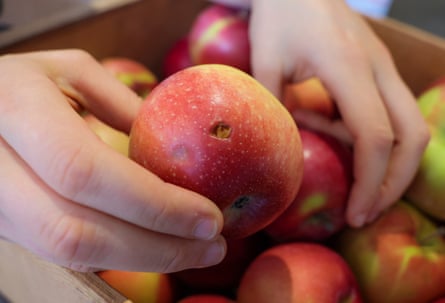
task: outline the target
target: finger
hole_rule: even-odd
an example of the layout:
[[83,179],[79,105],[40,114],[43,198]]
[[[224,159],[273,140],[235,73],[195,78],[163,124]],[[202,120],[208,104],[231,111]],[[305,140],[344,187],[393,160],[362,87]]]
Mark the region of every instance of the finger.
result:
[[0,193],[1,217],[8,220],[0,220],[2,234],[49,261],[77,270],[85,271],[97,268],[162,272],[178,271],[186,268],[208,266],[220,262],[225,253],[225,242],[220,236],[210,241],[190,240],[153,232],[104,214],[68,201],[47,187],[4,141],[0,141],[0,160],[2,164],[0,178],[2,189]]
[[65,198],[106,213],[148,229],[183,237],[211,239],[219,234],[222,228],[222,215],[216,205],[206,198],[187,190],[166,183],[134,162],[116,152],[102,142],[87,126],[81,117],[74,112],[67,102],[63,102],[64,95],[46,78],[40,74],[27,74],[26,82],[36,84],[29,90],[16,90],[7,98],[8,102],[0,121],[0,133],[8,143],[33,170],[47,184]]
[[[250,38],[251,46],[251,68],[253,77],[257,80],[275,96],[280,100],[282,96],[283,82],[282,78],[283,76],[283,72],[282,63],[278,56],[276,47],[266,39],[258,39]],[[250,19],[249,36],[253,37],[274,35],[271,27],[263,26],[255,26],[257,16],[253,14]],[[263,32],[268,30],[272,32]],[[258,32],[260,29],[262,32]]]
[[389,58],[385,58],[383,64],[379,64],[380,69],[376,75],[376,80],[380,88],[381,93],[388,111],[395,134],[395,144],[391,156],[387,173],[383,183],[381,195],[372,210],[367,221],[373,221],[381,212],[399,199],[412,180],[418,168],[420,160],[427,145],[430,137],[428,128],[420,112],[415,99],[407,87],[400,79],[394,66]]
[[60,51],[50,51],[30,53],[26,55],[30,60],[34,60],[38,66],[42,69],[67,96],[76,101],[84,108],[91,112],[103,121],[120,130],[128,133],[130,129],[133,120],[141,103],[141,99],[131,90],[106,71],[98,61],[86,52],[79,50],[64,50]]
[[[364,52],[355,44],[350,42],[347,48],[340,46],[332,48],[337,50],[329,60],[321,63],[324,69],[317,72],[320,76],[336,100],[340,113],[354,140],[354,182],[351,190],[346,214],[348,223],[353,226],[360,226],[364,224],[368,215],[380,192],[380,187],[384,179],[393,144],[393,134],[391,125],[385,108],[375,84],[371,70]],[[333,62],[348,62],[348,66],[338,69],[331,66]],[[349,69],[354,66],[354,73]]]
[[353,144],[353,140],[352,136],[350,132],[345,126],[343,122],[339,119],[333,120],[329,119],[322,115],[316,113],[310,110],[298,109],[291,112],[293,117],[297,124],[317,131],[325,133],[334,137],[341,141],[351,145]]

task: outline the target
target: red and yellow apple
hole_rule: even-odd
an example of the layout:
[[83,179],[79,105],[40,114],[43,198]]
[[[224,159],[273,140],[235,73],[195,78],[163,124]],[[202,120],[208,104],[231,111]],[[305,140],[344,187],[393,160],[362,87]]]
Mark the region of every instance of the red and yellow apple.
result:
[[189,67],[193,65],[190,54],[189,47],[188,36],[181,38],[175,42],[167,52],[163,59],[163,67],[162,65],[164,79],[165,78],[185,68]]
[[302,302],[331,303],[358,303],[362,301],[354,275],[345,261],[333,250],[321,244],[300,242],[292,242],[271,247],[255,258],[245,272],[240,283],[237,293],[237,303],[298,303]]
[[302,179],[303,159],[300,135],[297,126],[292,117],[282,104],[264,87],[248,74],[230,66],[217,64],[209,64],[190,67],[178,72],[161,82],[144,101],[134,122],[130,134],[129,154],[131,158],[166,181],[197,192],[209,198],[222,210],[224,218],[223,234],[228,238],[242,238],[253,234],[268,225],[288,207],[295,197]]
[[92,114],[87,112],[82,116],[87,124],[100,139],[115,150],[124,155],[128,157],[129,140],[129,136],[125,133],[119,131],[98,119]]
[[290,206],[276,220],[266,227],[265,231],[276,241],[285,242],[298,240],[319,241],[325,240],[341,230],[346,225],[345,211],[352,182],[352,163],[353,157],[351,148],[332,136],[300,127],[300,133],[303,149],[303,177],[301,185],[296,197]]
[[379,217],[376,221],[362,228],[346,228],[340,233],[336,243],[338,251],[349,264],[356,276],[366,302],[371,303],[420,303],[429,302],[438,297],[445,296],[445,241],[435,223],[420,211],[404,201],[400,200]]
[[313,111],[330,119],[338,118],[338,113],[335,102],[327,90],[319,79],[314,77],[302,82],[289,84],[285,86],[283,98],[283,103],[288,110],[292,113],[296,110],[300,110],[300,109]]
[[124,57],[107,57],[101,60],[103,67],[119,80],[131,89],[137,94],[142,97],[145,97],[158,83],[158,79],[156,75],[146,66],[140,62],[136,60],[130,58]]
[[215,63],[229,65],[250,73],[250,44],[248,36],[248,14],[246,11],[232,8],[217,4],[212,4],[204,9],[196,18],[191,27],[189,33],[189,44],[191,57],[194,64],[210,64]]
[[167,274],[150,272],[132,272],[113,270],[106,270],[97,273],[97,275],[128,299],[130,299],[132,303],[173,303],[174,301],[175,291],[173,283],[171,279]]

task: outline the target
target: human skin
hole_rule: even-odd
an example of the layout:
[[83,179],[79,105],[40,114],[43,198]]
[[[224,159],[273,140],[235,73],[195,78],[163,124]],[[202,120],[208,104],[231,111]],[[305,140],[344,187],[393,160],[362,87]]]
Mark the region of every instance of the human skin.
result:
[[351,192],[346,213],[348,223],[353,226],[360,226],[375,219],[382,211],[394,203],[403,193],[414,176],[430,136],[428,129],[418,109],[413,95],[399,76],[390,54],[382,42],[372,31],[363,19],[349,8],[344,1],[310,0],[214,0],[214,2],[251,9],[250,23],[251,61],[253,75],[277,96],[281,97],[283,84],[289,82],[298,82],[315,76],[321,80],[335,100],[341,116],[342,120],[330,120],[312,113],[303,113],[294,116],[298,122],[315,129],[327,132],[351,143],[354,149],[354,182]]
[[9,55],[0,58],[0,116],[0,164],[0,236],[18,244],[46,259],[78,271],[109,269],[167,272],[193,267],[206,266],[220,262],[225,252],[225,241],[219,234],[222,227],[222,214],[211,201],[195,193],[164,182],[159,178],[105,144],[97,137],[71,105],[78,104],[115,128],[127,133],[142,100],[107,72],[90,55],[78,50],[62,50]]

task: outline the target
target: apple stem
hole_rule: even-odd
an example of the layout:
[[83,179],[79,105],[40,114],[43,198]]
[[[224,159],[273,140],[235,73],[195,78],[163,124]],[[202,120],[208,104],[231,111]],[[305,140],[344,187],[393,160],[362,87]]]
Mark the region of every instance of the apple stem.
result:
[[424,244],[424,245],[428,243],[429,241],[438,237],[442,237],[445,236],[445,226],[439,226],[438,228],[431,233],[427,235],[421,239],[419,240],[420,244]]

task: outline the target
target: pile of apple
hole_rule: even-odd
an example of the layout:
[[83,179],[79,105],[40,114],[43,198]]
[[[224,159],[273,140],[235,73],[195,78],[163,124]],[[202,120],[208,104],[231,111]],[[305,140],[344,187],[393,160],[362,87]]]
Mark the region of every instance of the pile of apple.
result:
[[[225,220],[223,232],[227,240],[228,251],[224,260],[218,265],[172,273],[127,272],[108,270],[97,274],[134,303],[200,303],[260,303],[264,302],[285,303],[359,303],[445,303],[445,243],[443,227],[445,220],[445,139],[445,81],[435,82],[418,97],[419,106],[431,128],[432,138],[425,152],[416,177],[403,198],[371,224],[361,228],[351,228],[345,224],[344,212],[352,181],[353,148],[338,139],[296,124],[291,114],[301,109],[312,110],[333,119],[340,119],[333,100],[320,81],[313,79],[288,87],[281,103],[249,74],[249,66],[238,63],[243,53],[248,63],[247,12],[211,4],[199,15],[188,36],[178,41],[165,58],[164,80],[147,80],[151,85],[129,135],[118,133],[120,140],[112,141],[112,129],[105,125],[93,128],[104,141],[165,180],[193,190],[207,196],[221,208]],[[122,68],[126,79],[132,79],[132,72]],[[235,53],[236,60],[226,59]],[[238,33],[230,39],[232,31]],[[218,47],[220,40],[225,47]]]

